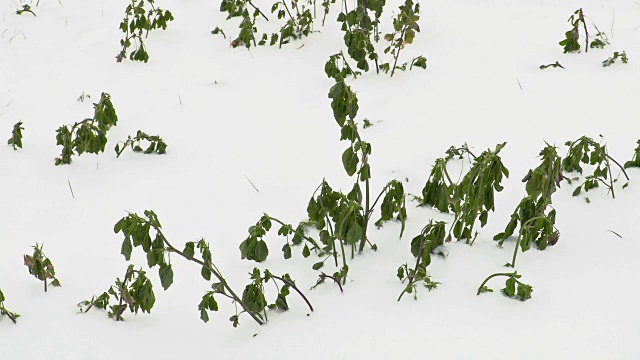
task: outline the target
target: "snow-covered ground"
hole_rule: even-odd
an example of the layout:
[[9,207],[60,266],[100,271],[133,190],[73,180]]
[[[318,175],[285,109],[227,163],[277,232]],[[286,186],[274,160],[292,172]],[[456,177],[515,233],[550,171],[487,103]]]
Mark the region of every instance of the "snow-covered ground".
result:
[[[7,308],[23,315],[14,326],[7,317],[0,318],[0,359],[167,359],[221,357],[233,359],[376,359],[380,358],[551,359],[640,359],[640,312],[637,307],[640,241],[639,170],[630,169],[631,185],[611,199],[603,188],[589,193],[590,205],[564,182],[554,198],[561,238],[556,247],[519,254],[517,269],[534,288],[533,298],[523,303],[494,293],[475,296],[480,282],[512,258],[513,240],[498,249],[491,237],[503,229],[525,190],[520,178],[538,164],[537,154],[547,141],[566,153],[565,141],[602,134],[614,159],[629,161],[640,135],[637,100],[640,84],[640,7],[635,1],[582,1],[584,13],[609,35],[611,46],[579,54],[564,54],[558,43],[570,26],[566,21],[578,5],[554,1],[491,0],[423,1],[420,35],[401,54],[404,59],[421,54],[428,58],[428,69],[387,76],[368,73],[351,83],[360,100],[360,116],[376,124],[362,133],[371,144],[372,188],[379,189],[393,178],[402,179],[408,192],[419,195],[433,162],[451,145],[469,144],[478,152],[507,141],[501,156],[512,174],[496,198],[496,209],[474,244],[448,243],[446,260],[435,258],[427,270],[440,285],[436,291],[419,290],[418,299],[395,300],[403,288],[395,275],[398,265],[412,261],[409,242],[431,218],[450,221],[452,217],[408,203],[408,222],[404,239],[398,240],[399,223],[370,229],[370,237],[379,247],[353,259],[344,295],[331,283],[306,292],[316,311],[310,314],[304,303],[292,294],[288,313],[269,313],[269,323],[261,328],[245,315],[235,330],[227,319],[235,312],[232,303],[219,299],[220,309],[206,325],[198,317],[197,305],[208,286],[195,265],[174,256],[174,286],[163,292],[155,269],[149,272],[158,298],[152,313],[126,316],[126,322],[115,323],[100,310],[78,315],[76,304],[106,290],[128,265],[120,253],[121,235],[113,233],[113,224],[128,212],[156,211],[167,236],[177,246],[204,237],[210,242],[214,260],[234,288],[242,289],[255,265],[278,274],[289,272],[303,291],[314,285],[318,275],[296,247],[292,260],[281,259],[282,238],[269,236],[271,256],[262,264],[241,260],[238,246],[264,211],[294,224],[305,218],[307,201],[324,176],[334,188],[351,189],[339,158],[347,144],[342,142],[326,95],[332,83],[322,71],[329,56],[343,48],[342,35],[335,20],[341,5],[335,4],[325,26],[308,38],[277,48],[230,49],[227,40],[209,33],[217,26],[235,35],[237,21],[226,21],[215,0],[156,0],[158,6],[171,10],[175,18],[166,31],[153,31],[146,42],[151,61],[115,63],[121,34],[118,28],[128,1],[43,0],[34,10],[38,16],[14,14],[19,2],[4,0],[0,6],[0,140],[6,141],[15,122],[24,121],[24,149],[0,146],[0,284]],[[110,93],[119,118],[103,154],[74,157],[71,165],[54,167],[56,128],[90,117],[101,92]],[[45,293],[21,261],[35,243],[43,243],[63,286]],[[149,156],[127,152],[117,159],[112,147],[140,129],[163,137],[169,146],[166,156]],[[603,68],[600,63],[615,52],[625,50],[631,61]],[[386,6],[383,31],[388,29],[398,1]],[[538,66],[558,60],[566,69],[539,70]],[[131,262],[147,267],[137,248]],[[91,94],[91,101],[76,102],[81,93]],[[490,285],[497,290],[504,281],[496,278]],[[258,2],[267,11],[271,2]]]

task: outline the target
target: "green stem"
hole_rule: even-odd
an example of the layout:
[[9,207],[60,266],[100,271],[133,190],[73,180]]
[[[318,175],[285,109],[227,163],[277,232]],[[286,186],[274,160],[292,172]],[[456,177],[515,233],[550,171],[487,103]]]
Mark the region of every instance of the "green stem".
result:
[[477,295],[481,295],[481,290],[490,279],[494,277],[500,276],[504,276],[512,278],[519,284],[522,285],[523,283],[519,281],[517,277],[515,276],[520,276],[515,273],[495,273],[486,278],[482,283],[478,289],[477,294]]
[[231,288],[227,283],[227,282],[218,271],[202,261],[192,257],[188,257],[181,251],[177,249],[170,244],[162,232],[156,227],[156,231],[162,236],[163,242],[168,246],[168,251],[176,253],[186,259],[196,263],[210,270],[214,275],[222,284],[227,291],[232,295],[235,302],[239,303],[242,308],[246,312],[260,325],[264,325],[264,322],[257,317],[255,313],[248,308],[241,299]]
[[281,277],[275,276],[276,275],[271,275],[272,278],[279,280],[285,284],[290,286],[292,288],[301,296],[308,306],[311,311],[313,312],[314,310],[311,304],[305,295],[297,288],[295,284]]
[[[400,52],[402,47],[401,46],[397,46],[397,50],[393,67],[390,77],[393,77],[396,67]],[[405,32],[408,26],[406,25],[404,26],[399,39],[400,43],[401,44],[402,44],[404,37]]]

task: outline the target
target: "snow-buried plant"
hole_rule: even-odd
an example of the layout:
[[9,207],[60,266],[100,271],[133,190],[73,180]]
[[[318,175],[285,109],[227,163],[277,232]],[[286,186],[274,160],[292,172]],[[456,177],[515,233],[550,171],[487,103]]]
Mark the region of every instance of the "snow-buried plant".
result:
[[598,29],[594,22],[592,21],[593,26],[597,32],[593,41],[589,44],[589,34],[587,25],[585,21],[585,16],[582,7],[573,13],[568,20],[572,27],[570,30],[565,33],[565,39],[559,42],[559,45],[563,47],[564,53],[578,52],[581,48],[580,42],[580,32],[584,32],[585,42],[585,52],[588,52],[588,48],[603,48],[609,44],[606,34]]
[[[29,273],[39,280],[43,282],[44,286],[44,290],[46,293],[48,289],[48,285],[56,287],[60,287],[61,285],[59,281],[55,276],[55,269],[53,264],[49,258],[43,253],[42,248],[43,245],[37,245],[33,246],[34,251],[32,255],[24,254],[24,265],[28,267]],[[47,283],[51,280],[50,284]]]
[[[291,258],[291,245],[300,245],[304,243],[302,254],[305,258],[310,256],[312,251],[321,259],[311,266],[315,270],[322,268],[328,259],[333,258],[334,265],[339,269],[330,276],[321,272],[320,282],[329,277],[338,283],[345,284],[349,269],[347,260],[349,256],[353,259],[356,252],[361,253],[368,243],[374,251],[378,247],[369,241],[368,230],[376,206],[381,200],[380,217],[374,224],[380,228],[386,221],[395,220],[401,221],[400,238],[402,236],[406,219],[405,196],[404,187],[400,181],[392,180],[386,184],[374,200],[371,195],[370,183],[371,173],[369,159],[372,149],[371,144],[363,140],[359,131],[359,127],[355,120],[358,110],[358,100],[356,95],[345,82],[345,77],[358,74],[346,65],[338,66],[339,60],[344,61],[344,57],[339,54],[330,59],[325,68],[327,75],[336,81],[329,91],[334,118],[341,129],[341,140],[349,141],[349,145],[342,154],[342,164],[347,174],[355,180],[351,191],[345,194],[341,191],[334,190],[324,179],[314,192],[307,206],[308,219],[299,223],[296,227],[266,214],[253,226],[249,228],[249,235],[240,245],[241,257],[260,262],[268,257],[268,247],[263,237],[270,229],[273,221],[280,225],[278,234],[287,237],[287,242],[282,248],[285,258]],[[310,225],[319,231],[319,241],[306,235],[305,231]],[[291,243],[289,241],[289,235],[293,235]]]
[[102,93],[100,101],[93,104],[94,108],[94,114],[93,118],[87,118],[80,122],[75,123],[73,126],[68,125],[62,126],[56,130],[56,136],[57,144],[63,147],[61,155],[55,159],[55,165],[70,164],[74,153],[78,155],[85,153],[90,153],[97,154],[104,151],[107,141],[107,133],[112,126],[116,126],[118,119],[109,94]]
[[14,150],[17,150],[17,148],[22,148],[23,144],[22,143],[22,131],[25,129],[21,126],[23,125],[22,121],[20,121],[13,125],[12,136],[8,139],[7,143],[12,146]]
[[[119,27],[124,34],[124,38],[120,40],[121,50],[116,57],[117,62],[121,62],[127,55],[127,51],[133,44],[135,48],[129,55],[130,60],[147,62],[149,58],[144,42],[143,38],[147,38],[150,30],[161,29],[166,30],[168,22],[174,20],[170,11],[155,7],[154,0],[131,0],[125,11],[125,16]],[[147,3],[150,8],[146,7]]]
[[[85,313],[94,307],[105,310],[109,307],[108,316],[116,321],[123,321],[124,319],[122,315],[128,307],[131,313],[137,314],[139,310],[149,314],[156,300],[151,281],[146,277],[146,273],[141,269],[136,271],[133,265],[129,265],[123,279],[117,278],[115,282],[109,289],[99,296],[93,296],[91,300],[85,300],[78,304],[81,313]],[[118,304],[109,305],[112,299]]]
[[[245,287],[243,294],[239,296],[231,287],[213,262],[212,254],[208,243],[203,239],[196,242],[187,242],[182,251],[173,246],[163,234],[157,215],[151,210],[146,210],[143,218],[132,212],[117,222],[113,230],[124,235],[121,252],[128,262],[134,247],[141,247],[146,255],[148,266],[152,268],[158,266],[162,286],[166,290],[172,285],[174,277],[172,266],[168,254],[173,253],[179,255],[185,259],[195,263],[201,267],[200,273],[205,280],[211,281],[213,275],[214,281],[211,286],[212,290],[204,294],[198,308],[200,312],[200,318],[205,322],[209,321],[208,311],[218,311],[216,296],[228,297],[235,304],[240,306],[240,311],[236,308],[236,313],[230,319],[234,327],[238,325],[240,315],[245,312],[259,324],[263,325],[267,320],[266,308],[288,310],[287,297],[291,289],[295,290],[303,299],[312,312],[313,307],[288,274],[277,276],[265,269],[263,275],[258,268],[250,274],[252,282]],[[270,281],[282,284],[274,303],[270,304],[266,301],[263,284]],[[195,256],[198,251],[199,257]]]
[[4,295],[1,289],[0,290],[0,316],[6,316],[15,324],[17,323],[17,319],[21,316],[18,314],[10,311],[5,308],[4,301],[6,300]]
[[[564,144],[569,147],[567,155],[562,161],[562,170],[568,173],[574,172],[580,174],[584,173],[581,164],[585,165],[596,166],[591,174],[586,176],[583,182],[574,189],[573,196],[579,195],[583,189],[586,192],[599,187],[601,184],[606,187],[613,198],[615,197],[614,183],[618,181],[619,175],[615,178],[612,173],[611,163],[614,163],[621,171],[624,175],[627,181],[622,187],[624,190],[628,185],[629,178],[623,166],[609,155],[606,146],[594,141],[592,138],[583,136],[574,141],[569,141]],[[565,177],[569,183],[579,180],[578,176],[572,179]],[[591,201],[586,197],[587,202]]]
[[[119,142],[114,149],[118,158],[128,146],[135,152],[141,152],[145,154],[150,154],[154,153],[159,154],[165,154],[166,152],[167,145],[159,135],[149,135],[140,130],[138,130],[135,137],[128,136],[128,139],[124,142]],[[143,141],[150,143],[145,149],[141,146]]]

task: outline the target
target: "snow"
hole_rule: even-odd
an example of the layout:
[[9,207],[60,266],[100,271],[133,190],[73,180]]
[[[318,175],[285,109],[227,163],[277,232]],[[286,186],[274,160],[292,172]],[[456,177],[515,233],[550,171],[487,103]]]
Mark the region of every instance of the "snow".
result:
[[[245,315],[235,330],[227,320],[235,312],[232,303],[219,298],[220,309],[206,325],[198,317],[197,305],[208,286],[195,265],[172,256],[175,280],[170,290],[162,291],[156,269],[149,271],[158,298],[151,314],[125,315],[126,322],[115,323],[100,310],[78,315],[76,304],[106,290],[128,265],[120,253],[121,235],[112,233],[113,225],[128,212],[156,211],[168,239],[179,248],[204,236],[210,243],[215,263],[238,292],[250,281],[247,273],[257,266],[277,274],[290,273],[301,289],[308,290],[318,278],[311,259],[303,259],[297,247],[291,260],[281,259],[282,239],[270,234],[270,257],[262,264],[241,260],[238,246],[263,212],[294,224],[305,218],[308,199],[324,177],[336,189],[350,190],[351,183],[339,159],[344,147],[326,95],[332,83],[322,71],[327,58],[342,48],[342,36],[335,19],[340,5],[334,5],[326,26],[309,38],[278,48],[230,49],[227,40],[209,33],[218,25],[232,36],[238,22],[226,21],[216,2],[199,0],[156,1],[175,15],[166,31],[153,31],[147,40],[149,63],[115,62],[121,34],[118,27],[128,1],[41,1],[31,14],[15,15],[18,2],[4,1],[0,6],[0,134],[7,139],[15,122],[24,121],[24,149],[0,146],[2,193],[0,240],[0,284],[7,308],[22,315],[15,326],[6,317],[0,318],[0,359],[100,359],[152,357],[161,359],[216,356],[238,359],[475,358],[631,359],[640,357],[636,278],[640,266],[638,169],[629,170],[631,185],[611,199],[603,189],[588,193],[591,203],[571,195],[572,187],[565,183],[553,199],[561,238],[555,247],[518,254],[517,270],[535,290],[526,303],[507,299],[497,292],[476,296],[478,284],[512,258],[513,240],[498,249],[491,237],[503,229],[525,191],[520,179],[538,164],[537,155],[547,141],[565,155],[564,141],[603,134],[611,155],[620,161],[629,160],[640,136],[636,100],[640,79],[636,58],[640,54],[639,5],[629,1],[583,1],[584,12],[610,37],[611,46],[579,54],[563,54],[559,45],[576,5],[553,1],[459,0],[422,2],[421,32],[400,57],[427,56],[428,67],[390,77],[369,72],[351,83],[360,100],[359,120],[367,118],[376,124],[362,133],[372,145],[372,187],[376,194],[391,178],[403,179],[406,191],[419,195],[432,164],[451,145],[469,144],[478,152],[507,141],[501,155],[511,174],[475,244],[447,243],[447,259],[435,258],[427,270],[441,285],[433,292],[419,287],[417,302],[409,296],[395,302],[403,287],[395,276],[398,265],[413,261],[409,242],[431,218],[450,221],[452,217],[408,203],[409,220],[404,238],[398,241],[399,223],[368,231],[379,250],[366,252],[350,262],[350,277],[343,294],[330,282],[306,293],[315,309],[313,313],[292,293],[288,313],[269,313],[269,323],[261,328]],[[71,165],[53,166],[61,149],[55,145],[55,129],[89,117],[102,91],[110,94],[119,118],[103,154],[75,156]],[[43,244],[63,286],[45,293],[21,262],[36,242]],[[112,148],[138,130],[162,136],[169,146],[166,156],[148,156],[127,152],[117,159]],[[630,62],[603,68],[600,62],[624,49]],[[385,7],[386,28],[399,3],[395,1]],[[136,248],[131,263],[147,268],[143,256]],[[558,60],[567,70],[537,67]],[[498,290],[504,281],[496,278],[488,285]],[[75,101],[83,92],[92,95],[87,102]]]

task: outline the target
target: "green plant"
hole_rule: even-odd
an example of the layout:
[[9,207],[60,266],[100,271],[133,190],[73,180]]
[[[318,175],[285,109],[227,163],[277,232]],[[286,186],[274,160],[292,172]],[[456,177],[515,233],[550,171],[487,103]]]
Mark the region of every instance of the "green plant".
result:
[[77,101],[79,102],[83,102],[87,99],[89,99],[91,98],[90,94],[87,94],[83,92],[78,98]]
[[603,67],[607,67],[611,65],[616,62],[616,60],[620,59],[622,63],[626,64],[627,62],[628,64],[628,58],[625,51],[621,51],[623,52],[614,52],[612,57],[610,57],[601,63]]
[[44,291],[47,292],[48,286],[47,282],[49,278],[52,280],[49,285],[56,287],[60,287],[61,285],[59,281],[55,276],[55,271],[54,266],[51,261],[42,251],[42,245],[38,246],[37,242],[33,248],[34,250],[33,255],[24,254],[24,264],[28,267],[29,273],[44,283]]
[[[245,312],[261,325],[266,322],[266,318],[260,313],[265,309],[255,304],[259,301],[260,294],[256,292],[256,279],[246,287],[251,294],[245,294],[241,297],[234,292],[213,262],[209,245],[203,238],[197,242],[187,242],[182,251],[174,247],[166,238],[161,229],[161,225],[156,214],[151,210],[146,210],[143,218],[132,212],[117,222],[114,228],[115,233],[123,232],[124,238],[120,252],[129,260],[134,247],[141,247],[146,254],[148,265],[151,268],[159,266],[159,274],[163,288],[167,290],[173,282],[173,271],[168,254],[174,253],[188,260],[197,264],[201,267],[201,275],[205,280],[210,281],[213,275],[217,281],[212,284],[212,290],[205,293],[198,307],[202,320],[206,322],[210,319],[206,311],[217,311],[218,307],[214,296],[219,295],[229,298],[243,310],[239,314],[236,307],[236,314],[230,318],[235,328],[238,324],[239,315]],[[313,311],[308,301],[296,286],[292,279],[287,275],[280,277],[274,276],[265,269],[265,274],[262,278],[263,283],[269,280],[278,280],[287,285],[286,289],[292,288],[297,291]],[[196,248],[200,254],[200,258],[196,258]],[[152,240],[152,232],[156,233]],[[282,293],[278,295],[286,296],[287,294]]]
[[602,49],[607,45],[609,45],[609,43],[607,35],[603,32],[598,31],[597,35],[596,33],[596,38],[591,42],[590,47],[591,48],[598,48]]
[[473,244],[478,233],[473,234],[475,224],[479,219],[481,228],[485,225],[488,219],[488,212],[494,210],[494,191],[500,192],[504,188],[500,185],[504,175],[508,178],[509,172],[498,155],[507,142],[496,145],[495,151],[488,149],[474,159],[474,163],[459,184],[455,186],[451,201],[451,207],[455,216],[450,228],[447,241],[451,241],[451,236],[458,240],[465,239],[468,244]]
[[560,68],[564,69],[564,67],[557,61],[554,63],[553,63],[545,65],[540,65],[539,69],[545,69],[551,67],[556,68]]
[[[130,312],[137,315],[138,311],[149,313],[153,307],[156,299],[151,281],[147,278],[146,274],[142,269],[138,270],[134,270],[134,265],[129,265],[123,279],[117,278],[115,282],[110,288],[99,296],[93,296],[91,300],[85,300],[78,304],[81,313],[85,313],[94,307],[105,310],[109,307],[108,316],[116,321],[124,321],[122,315],[128,307]],[[110,305],[111,299],[118,304]]]
[[583,28],[585,37],[585,52],[588,52],[588,48],[603,48],[609,44],[608,38],[605,33],[600,31],[593,21],[591,21],[594,27],[597,32],[593,41],[589,44],[589,34],[583,10],[580,8],[573,13],[568,20],[572,27],[570,30],[565,33],[565,39],[559,42],[559,45],[563,47],[564,53],[572,52],[576,52],[581,49],[581,45],[579,44],[580,34],[580,24]]
[[66,125],[61,127],[56,130],[56,136],[57,144],[63,147],[60,157],[55,159],[55,165],[71,164],[71,158],[74,152],[80,155],[86,152],[97,154],[104,151],[107,141],[106,135],[109,129],[117,124],[118,119],[109,94],[102,93],[100,101],[94,104],[94,114],[93,118],[87,118],[80,122],[76,122],[73,126]]
[[491,278],[501,276],[506,276],[505,286],[501,291],[505,296],[522,301],[530,299],[533,291],[533,287],[520,281],[521,275],[516,272],[511,273],[496,273],[491,275],[485,279],[478,289],[477,295],[488,292],[493,292],[492,288],[487,288],[486,284]]
[[530,170],[523,180],[526,184],[526,195],[521,201],[512,215],[510,221],[504,231],[494,236],[494,240],[501,246],[507,238],[513,234],[518,224],[521,224],[512,260],[507,266],[515,267],[516,256],[519,248],[524,252],[530,249],[533,243],[539,250],[543,250],[548,246],[552,246],[556,244],[559,238],[559,232],[555,227],[556,211],[551,206],[551,197],[558,187],[563,179],[561,164],[562,160],[557,154],[556,146],[547,145],[539,154],[542,159],[541,164],[535,170]]
[[[349,268],[347,262],[347,249],[351,247],[351,259],[355,256],[356,246],[361,253],[368,242],[374,251],[378,246],[369,242],[367,234],[368,225],[377,204],[381,200],[381,215],[374,225],[379,227],[389,220],[397,220],[401,222],[400,236],[402,236],[406,219],[405,195],[402,183],[396,180],[389,181],[373,202],[371,197],[369,180],[371,175],[368,158],[371,153],[371,145],[363,140],[359,133],[358,126],[355,122],[358,108],[358,100],[355,94],[345,82],[345,77],[357,74],[348,65],[343,55],[339,53],[331,57],[325,66],[325,70],[328,76],[333,77],[336,83],[329,91],[335,120],[341,128],[341,140],[347,140],[351,143],[342,155],[342,165],[349,176],[355,176],[355,181],[351,191],[346,195],[339,191],[334,191],[324,179],[311,196],[307,209],[308,221],[303,222],[294,230],[293,226],[265,214],[256,225],[249,228],[249,237],[240,245],[241,257],[260,262],[268,257],[268,247],[263,237],[270,229],[272,220],[280,224],[278,234],[287,237],[287,242],[282,249],[286,258],[291,257],[291,246],[288,240],[288,235],[294,235],[292,242],[294,246],[306,241],[302,255],[307,258],[312,251],[324,259],[312,265],[313,270],[319,270],[329,258],[333,257],[336,267],[338,267],[338,257],[342,256],[342,267],[331,276],[334,281],[345,283]],[[314,225],[319,232],[319,242],[305,235],[305,230],[308,225]],[[324,273],[320,277],[320,283],[327,277]],[[343,61],[342,66],[337,63]]]
[[[302,5],[302,12],[300,9],[298,0],[291,0],[292,9],[295,10],[295,18],[292,14],[285,0],[281,0],[273,4],[271,11],[273,13],[277,12],[278,19],[282,19],[288,16],[289,17],[285,24],[281,27],[279,36],[276,34],[272,34],[271,38],[270,45],[274,45],[279,40],[279,47],[293,40],[308,36],[313,30],[313,17],[309,8]],[[267,34],[263,34],[262,46],[265,43]]]
[[[160,28],[166,30],[168,22],[175,20],[170,11],[155,7],[154,0],[131,0],[125,11],[125,17],[121,22],[119,27],[124,34],[124,38],[119,41],[122,48],[120,52],[116,57],[117,62],[121,62],[127,55],[127,50],[133,43],[136,47],[129,56],[130,60],[142,61],[147,62],[149,58],[143,39],[148,37],[149,31]],[[147,2],[150,8],[146,8]]]
[[[574,189],[573,196],[580,195],[582,188],[586,192],[592,189],[598,188],[601,183],[606,187],[611,194],[615,199],[614,183],[618,180],[613,178],[611,167],[611,162],[618,166],[628,181],[629,177],[623,167],[614,159],[609,155],[606,146],[594,141],[592,138],[583,136],[573,142],[569,141],[564,144],[569,147],[567,155],[562,161],[562,167],[565,172],[576,172],[582,175],[583,171],[581,164],[596,166],[592,174],[586,176],[584,182]],[[627,181],[622,187],[623,189],[629,185]],[[571,184],[572,180],[567,177],[567,181]]]
[[1,289],[0,292],[0,316],[5,315],[15,324],[17,323],[16,319],[20,317],[20,315],[16,313],[14,313],[6,309],[4,304],[5,298],[4,294],[3,293]]
[[[568,20],[572,27],[570,30],[565,33],[565,39],[558,43],[564,48],[564,53],[571,52],[575,52],[579,51],[581,47],[579,43],[579,27],[581,22],[583,26],[585,33],[586,40],[585,44],[588,44],[588,38],[589,36],[583,14],[582,7],[573,13]],[[585,45],[585,51],[588,51],[588,47]]]
[[17,150],[17,148],[22,148],[23,144],[22,143],[22,130],[25,130],[22,126],[22,121],[20,121],[15,124],[14,125],[12,132],[12,137],[10,138],[9,139],[7,143],[12,146],[14,150]]
[[35,18],[36,16],[36,15],[32,10],[31,6],[27,4],[23,4],[21,9],[16,10],[16,14],[21,15],[26,12],[27,13],[31,13]]
[[414,293],[414,299],[417,299],[417,287],[418,283],[423,282],[424,286],[430,291],[436,288],[439,283],[432,281],[425,268],[431,263],[431,255],[435,252],[436,248],[444,244],[446,232],[444,222],[436,222],[435,225],[431,219],[429,224],[423,228],[422,232],[411,241],[411,253],[417,259],[414,268],[409,268],[407,263],[400,266],[397,271],[397,276],[402,283],[407,282],[407,284],[397,299],[399,302],[405,293]]
[[343,39],[350,57],[356,61],[357,68],[367,72],[369,69],[368,59],[375,62],[376,73],[379,71],[378,56],[372,41],[375,27],[379,21],[374,22],[369,15],[368,9],[364,6],[363,2],[360,2],[352,11],[345,13],[341,12],[338,17],[338,22],[342,23],[341,29],[345,33]]
[[385,54],[390,53],[393,57],[393,67],[390,63],[381,64],[379,68],[386,73],[391,69],[391,78],[394,74],[396,69],[404,71],[409,64],[409,71],[415,66],[425,69],[427,60],[424,56],[419,56],[399,66],[397,64],[401,50],[408,44],[412,44],[417,32],[421,31],[417,22],[420,17],[420,7],[418,3],[414,4],[412,0],[405,0],[405,3],[399,7],[400,11],[393,20],[393,32],[385,35],[384,39],[390,43],[384,50]]
[[[165,154],[166,152],[167,145],[159,135],[151,136],[145,133],[139,130],[134,138],[129,137],[125,142],[120,142],[116,145],[115,150],[118,158],[126,148],[129,147],[135,152],[142,152],[145,154],[150,154],[154,153],[161,154]],[[141,148],[141,141],[145,141],[149,142],[149,146],[145,149]]]
[[626,162],[625,161],[624,168],[636,167],[640,167],[640,140],[637,141],[638,146],[634,149],[634,154],[631,160]]
[[448,162],[455,157],[459,159],[463,159],[465,153],[470,158],[475,156],[469,149],[466,143],[462,147],[458,148],[451,146],[446,152],[447,156],[442,158],[438,158],[433,166],[426,183],[421,193],[422,197],[415,197],[419,202],[419,206],[429,206],[437,208],[441,212],[447,213],[451,210],[455,210],[453,198],[456,185],[451,178],[448,172],[447,167]]

